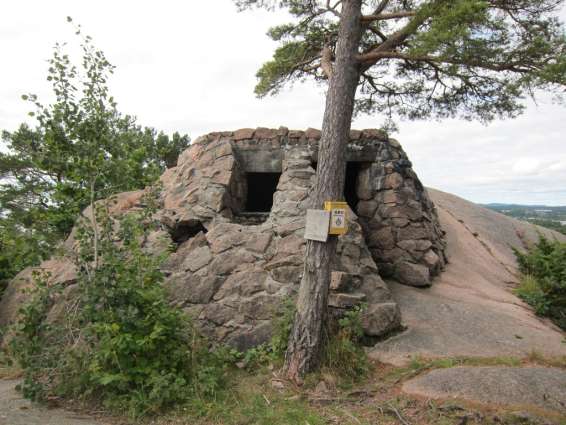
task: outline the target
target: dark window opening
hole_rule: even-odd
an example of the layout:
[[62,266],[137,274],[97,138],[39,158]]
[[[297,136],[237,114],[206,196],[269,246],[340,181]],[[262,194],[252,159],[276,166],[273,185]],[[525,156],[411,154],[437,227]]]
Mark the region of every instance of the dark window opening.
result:
[[363,162],[347,162],[346,171],[344,190],[344,196],[347,203],[353,211],[357,214],[357,206],[359,199],[357,193],[357,184],[358,176],[362,166]]
[[176,243],[180,244],[192,238],[201,232],[207,234],[207,229],[203,226],[201,222],[197,220],[189,220],[177,223],[174,228],[170,232],[172,240]]
[[245,212],[259,212],[270,213],[273,203],[273,196],[277,188],[277,187],[281,173],[259,173],[251,172],[246,174],[247,184],[247,195]]
[[[363,166],[367,164],[366,162],[347,162],[344,189],[344,197],[346,201],[352,210],[357,214],[357,205],[360,199],[357,194],[358,176],[363,167]],[[317,169],[318,163],[313,161],[311,164],[312,168],[316,171]]]

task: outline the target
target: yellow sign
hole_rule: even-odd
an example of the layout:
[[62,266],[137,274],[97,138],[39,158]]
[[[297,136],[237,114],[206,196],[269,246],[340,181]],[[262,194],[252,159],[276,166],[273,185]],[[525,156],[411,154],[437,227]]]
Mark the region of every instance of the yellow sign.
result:
[[347,233],[348,229],[347,222],[347,214],[348,206],[346,202],[325,201],[324,206],[324,210],[330,212],[330,224],[329,235],[341,235]]

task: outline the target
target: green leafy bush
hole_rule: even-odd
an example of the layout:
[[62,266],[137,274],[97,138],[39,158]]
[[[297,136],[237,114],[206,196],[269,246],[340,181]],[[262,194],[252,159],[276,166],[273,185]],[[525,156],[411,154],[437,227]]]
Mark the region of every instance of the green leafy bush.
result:
[[364,334],[361,322],[361,316],[363,312],[364,306],[358,306],[346,312],[343,317],[338,320],[336,328],[331,330],[327,345],[323,357],[323,367],[327,368],[339,375],[339,376],[352,382],[358,381],[368,374],[370,367],[369,362],[365,351],[361,343]]
[[520,285],[516,290],[517,295],[533,306],[537,314],[551,318],[561,329],[566,329],[566,244],[556,241],[550,241],[541,235],[539,242],[525,253],[515,250],[520,270],[524,275]]
[[47,283],[50,275],[40,272],[34,272],[34,278],[35,286],[27,290],[31,300],[20,309],[20,319],[13,328],[14,337],[10,343],[10,350],[15,356],[24,371],[24,380],[20,387],[25,397],[35,400],[40,400],[47,397],[50,388],[58,378],[58,373],[62,368],[64,361],[60,355],[60,349],[62,338],[60,327],[47,321],[47,315],[53,304],[56,296],[62,288],[54,285],[50,286]]
[[225,366],[231,362],[230,352],[223,350],[211,350],[207,341],[200,336],[191,322],[179,309],[170,305],[162,286],[163,276],[159,269],[160,259],[144,252],[142,242],[154,224],[146,211],[126,215],[117,221],[108,214],[104,205],[98,205],[96,226],[83,225],[78,232],[79,251],[76,265],[79,271],[78,284],[79,297],[65,308],[64,315],[46,320],[54,302],[54,287],[49,287],[44,278],[36,280],[35,296],[21,311],[21,320],[17,325],[11,348],[25,372],[23,389],[25,397],[40,400],[52,395],[79,398],[100,403],[109,409],[137,417],[158,412],[193,397],[211,397],[222,386]]

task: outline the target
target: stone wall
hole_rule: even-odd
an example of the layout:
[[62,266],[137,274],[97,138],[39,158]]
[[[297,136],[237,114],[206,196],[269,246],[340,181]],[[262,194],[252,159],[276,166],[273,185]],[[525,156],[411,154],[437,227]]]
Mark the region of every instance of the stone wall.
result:
[[[304,232],[304,218],[310,203],[309,194],[314,184],[316,155],[319,132],[312,130],[306,132],[259,129],[210,134],[199,138],[179,159],[178,166],[163,175],[163,206],[161,219],[169,233],[174,234],[202,226],[207,229],[179,245],[164,267],[168,275],[167,284],[176,301],[200,322],[202,330],[213,338],[243,349],[264,341],[270,336],[272,319],[283,299],[296,294],[302,276],[305,247]],[[364,317],[366,335],[381,336],[400,327],[400,312],[380,274],[365,241],[362,228],[356,216],[351,215],[349,233],[340,238],[337,257],[333,266],[332,287],[329,305],[338,312],[364,302],[369,306]],[[249,172],[281,172],[271,211],[259,222],[242,217],[247,191],[244,175]]]
[[[347,161],[360,163],[360,170],[356,184],[356,191],[359,201],[354,207],[364,231],[365,238],[382,276],[394,277],[403,283],[416,286],[429,286],[432,278],[441,271],[446,261],[444,254],[445,244],[434,206],[413,170],[412,165],[399,143],[380,130],[351,131]],[[178,218],[192,209],[190,216],[206,221],[217,213],[229,219],[242,212],[247,190],[242,178],[246,172],[282,172],[285,162],[293,159],[296,169],[291,171],[280,181],[281,188],[278,192],[296,191],[296,187],[286,185],[288,179],[293,179],[294,184],[303,180],[299,187],[309,189],[312,185],[313,166],[317,161],[318,145],[321,133],[317,130],[290,131],[285,128],[275,130],[260,128],[208,134],[198,139],[192,148],[183,153],[179,160],[181,170],[168,170],[186,180],[197,168],[205,170],[199,180],[201,196],[196,196],[196,179],[184,189],[169,190],[165,205],[179,207],[178,193],[185,197]],[[276,221],[280,215],[298,218],[305,209],[305,201],[295,192],[271,217]],[[166,175],[164,181],[170,180]]]
[[433,276],[438,275],[446,263],[444,234],[440,226],[435,208],[429,197],[412,168],[412,164],[398,142],[392,138],[386,142],[382,142],[376,155],[376,161],[360,172],[357,189],[360,200],[357,209],[370,250],[380,270],[380,274],[385,277],[392,276],[402,283],[414,286],[429,286]]
[[[163,252],[171,242],[176,247],[162,267],[166,277],[165,285],[173,301],[193,316],[205,334],[216,340],[244,349],[266,341],[271,333],[271,323],[284,299],[297,293],[302,274],[305,248],[304,231],[306,209],[312,207],[310,197],[314,183],[320,132],[316,130],[298,131],[259,128],[209,134],[199,138],[180,155],[177,166],[166,171],[162,176],[161,207],[157,214],[162,226],[145,240],[145,249],[153,253]],[[381,337],[400,327],[400,312],[380,274],[393,275],[404,283],[421,286],[430,284],[432,276],[440,271],[444,263],[442,235],[434,208],[399,144],[378,130],[352,131],[346,160],[357,163],[358,175],[349,183],[355,185],[355,199],[349,219],[349,232],[339,238],[338,251],[333,267],[329,305],[337,314],[362,302],[368,305],[363,318],[364,330],[368,336]],[[270,212],[259,213],[246,210],[246,199],[253,194],[248,186],[248,173],[280,173]],[[118,195],[112,201],[114,214],[122,214],[138,206],[142,191]],[[13,281],[0,306],[15,311],[17,288],[29,284],[29,270]],[[65,275],[65,284],[74,286],[74,277]],[[0,322],[6,323],[14,318],[0,317]],[[73,247],[73,235],[65,244]],[[53,262],[41,265],[49,270]]]

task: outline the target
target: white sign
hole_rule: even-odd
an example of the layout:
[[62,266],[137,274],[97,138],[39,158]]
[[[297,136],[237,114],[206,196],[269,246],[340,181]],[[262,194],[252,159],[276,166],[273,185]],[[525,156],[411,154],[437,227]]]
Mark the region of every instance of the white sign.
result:
[[308,209],[306,217],[306,224],[304,238],[307,239],[323,242],[326,242],[328,238],[330,219],[330,211]]
[[344,229],[346,225],[346,210],[344,209],[334,209],[332,210],[331,219],[331,227],[334,229]]

